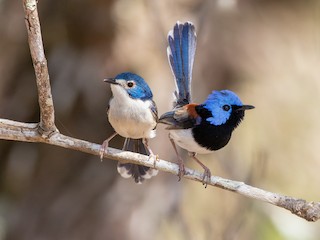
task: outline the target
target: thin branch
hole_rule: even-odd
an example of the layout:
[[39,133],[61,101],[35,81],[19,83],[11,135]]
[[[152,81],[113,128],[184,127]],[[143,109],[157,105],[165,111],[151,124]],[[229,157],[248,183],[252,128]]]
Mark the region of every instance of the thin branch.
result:
[[47,61],[45,57],[42,39],[40,24],[37,8],[37,0],[23,0],[23,3],[25,15],[25,21],[27,29],[28,35],[28,39],[33,65],[35,70],[36,80],[38,92],[38,100],[40,108],[40,122],[38,130],[44,135],[48,135],[53,132],[58,130],[55,125],[54,114],[54,107],[52,98],[51,89],[47,64]]
[[[291,211],[294,214],[309,221],[317,221],[320,217],[320,202],[308,202],[304,200],[266,191],[246,184],[242,182],[230,180],[215,176],[212,176],[208,185],[217,187],[240,194],[249,198],[255,199],[275,205]],[[47,138],[40,135],[37,129],[37,124],[33,123],[23,123],[4,119],[0,119],[0,139],[30,142],[38,142],[45,143],[69,149],[71,149],[99,156],[100,145],[86,141],[66,136],[57,132],[54,133]],[[150,159],[146,156],[135,153],[123,151],[111,148],[110,147],[104,156],[106,158],[124,162],[129,162],[155,168],[159,170],[177,175],[179,168],[177,164],[159,159],[158,160]],[[202,182],[203,175],[197,171],[186,168],[186,174],[184,177],[191,180]]]

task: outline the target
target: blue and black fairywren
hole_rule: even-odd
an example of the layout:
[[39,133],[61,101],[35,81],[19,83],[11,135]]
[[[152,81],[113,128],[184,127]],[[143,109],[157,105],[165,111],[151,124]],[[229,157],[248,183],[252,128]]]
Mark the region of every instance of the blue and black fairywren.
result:
[[159,122],[168,125],[170,140],[178,157],[179,169],[179,180],[185,173],[184,163],[177,150],[175,144],[188,151],[190,155],[204,170],[203,184],[206,186],[211,177],[211,171],[200,160],[196,158],[196,153],[206,154],[224,147],[229,142],[232,132],[240,123],[244,117],[244,111],[255,107],[248,105],[244,105],[236,94],[229,90],[213,91],[202,104],[191,103],[191,89],[192,71],[196,47],[196,34],[194,25],[190,22],[182,23],[177,22],[172,30],[168,33],[168,45],[167,52],[169,63],[175,79],[176,86],[174,107],[173,110],[165,113],[159,118]]

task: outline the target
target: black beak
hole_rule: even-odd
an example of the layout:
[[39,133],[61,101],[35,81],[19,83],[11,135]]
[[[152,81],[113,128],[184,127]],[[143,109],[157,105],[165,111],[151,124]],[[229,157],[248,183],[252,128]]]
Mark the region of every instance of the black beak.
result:
[[245,111],[243,110],[248,110],[256,108],[255,107],[251,105],[244,105],[236,109],[237,111],[241,110]]
[[112,84],[119,84],[117,83],[115,78],[107,78],[103,80],[104,82]]

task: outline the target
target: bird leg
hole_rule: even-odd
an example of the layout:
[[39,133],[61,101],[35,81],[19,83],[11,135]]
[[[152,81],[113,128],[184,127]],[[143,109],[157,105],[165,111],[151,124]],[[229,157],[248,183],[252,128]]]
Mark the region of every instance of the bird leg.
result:
[[108,147],[109,141],[114,138],[117,134],[116,132],[114,133],[101,144],[103,145],[101,145],[99,153],[101,161],[103,160],[103,158],[104,154]]
[[178,152],[174,141],[170,136],[170,135],[169,133],[169,138],[174,149],[177,157],[178,159],[179,170],[178,175],[178,179],[179,177],[178,181],[182,180],[181,179],[186,173],[183,159],[180,156]]
[[196,153],[189,153],[192,158],[204,169],[203,177],[202,182],[204,186],[205,184],[205,188],[207,188],[207,184],[210,182],[211,178],[211,173],[210,169],[203,164],[198,158],[195,157]]
[[155,159],[154,164],[154,168],[156,164],[156,161],[158,161],[159,157],[159,156],[154,154],[150,147],[148,143],[148,139],[147,138],[143,138],[143,143],[148,150],[150,154],[149,155],[149,159],[147,160],[150,160],[150,158],[154,158]]

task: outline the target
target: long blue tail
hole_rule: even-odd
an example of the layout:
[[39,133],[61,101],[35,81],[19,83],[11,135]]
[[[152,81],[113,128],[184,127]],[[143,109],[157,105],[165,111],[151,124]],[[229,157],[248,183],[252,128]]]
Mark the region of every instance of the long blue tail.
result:
[[175,78],[176,86],[175,97],[176,95],[176,102],[174,103],[174,107],[179,107],[187,104],[191,102],[191,85],[193,64],[195,55],[196,45],[196,36],[194,24],[190,22],[181,23],[177,22],[172,30],[168,34],[168,41],[169,45],[167,49],[167,53],[170,66],[172,71]]

